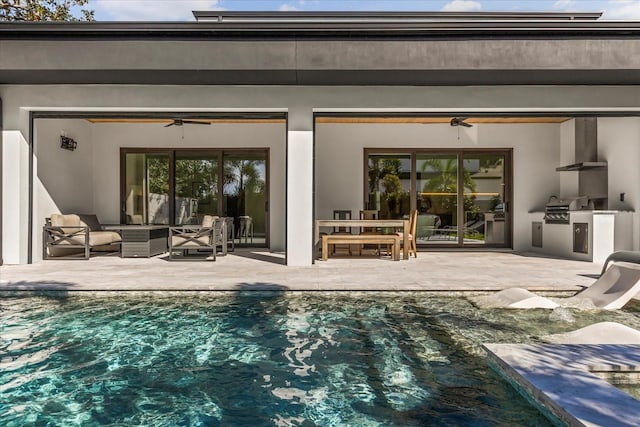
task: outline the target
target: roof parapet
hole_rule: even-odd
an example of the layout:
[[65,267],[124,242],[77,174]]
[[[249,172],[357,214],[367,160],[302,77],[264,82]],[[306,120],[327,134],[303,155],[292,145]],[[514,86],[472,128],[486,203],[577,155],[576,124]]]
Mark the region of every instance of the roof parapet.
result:
[[520,21],[524,22],[543,21],[593,21],[598,19],[602,16],[602,12],[487,12],[302,12],[298,11],[280,12],[239,12],[217,11],[192,11],[197,22],[240,23],[271,23],[275,24],[292,23],[369,23],[378,22],[382,23],[439,22],[482,21]]

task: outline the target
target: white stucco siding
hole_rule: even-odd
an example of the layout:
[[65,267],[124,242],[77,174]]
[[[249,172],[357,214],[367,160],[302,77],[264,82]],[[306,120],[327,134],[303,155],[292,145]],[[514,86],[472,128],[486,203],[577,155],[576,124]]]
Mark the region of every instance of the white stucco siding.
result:
[[[0,96],[3,102],[4,156],[3,255],[6,263],[24,262],[27,258],[28,184],[28,166],[29,114],[33,111],[192,112],[285,112],[295,110],[299,112],[289,123],[289,130],[312,131],[312,112],[403,112],[418,113],[441,112],[453,113],[516,112],[521,113],[605,111],[623,111],[640,112],[640,86],[440,86],[436,87],[350,86],[245,86],[75,85],[0,85]],[[560,164],[557,130],[553,142],[536,128],[531,132],[505,130],[504,141],[499,144],[498,133],[489,141],[483,129],[476,127],[478,146],[505,147],[514,146],[514,205],[523,212],[542,207],[549,195],[560,191],[559,178],[554,169]],[[284,248],[284,214],[278,216],[274,209],[285,204],[285,130],[283,125],[278,142],[270,148],[272,249]],[[449,143],[472,147],[476,143],[461,130],[462,140],[451,139],[453,129],[445,125],[433,134],[433,139],[425,142],[424,129],[411,131],[405,140],[400,140],[392,129],[366,126],[373,137],[357,140],[361,147],[370,146],[377,140],[381,146],[392,142],[398,146],[408,147],[429,144],[446,147]],[[117,149],[106,152],[94,152],[92,163],[96,178],[92,181],[94,210],[105,208],[113,194],[118,194],[117,183],[108,181],[113,179],[111,165],[117,163]],[[342,205],[348,198],[354,211],[362,205],[362,153],[356,161],[348,163],[346,174],[353,174],[358,183],[341,195],[317,195],[316,202],[321,197],[340,197],[334,201]],[[530,233],[529,225],[521,223],[516,214],[514,243],[516,250]],[[336,145],[320,133],[315,155],[324,156],[321,143]],[[318,169],[316,173],[317,184],[327,186],[335,185],[321,180],[331,172]],[[119,144],[120,133],[115,129],[113,135],[103,135],[107,144]],[[639,158],[627,156],[620,168],[636,167]],[[627,196],[640,199],[640,185],[636,182]],[[356,146],[338,147],[336,152],[351,155]],[[34,218],[34,236],[39,234],[41,218]],[[104,220],[113,222],[115,203]],[[104,166],[109,172],[96,172]],[[318,158],[316,164],[330,160]],[[416,124],[416,129],[431,127]],[[319,128],[318,132],[328,134],[326,129]],[[92,126],[91,139],[97,134]],[[138,147],[144,138],[136,138]],[[19,140],[9,136],[14,133],[19,136]],[[174,134],[171,143],[178,142]],[[610,159],[610,169],[616,167]],[[623,190],[612,189],[616,194]]]
[[513,149],[514,188],[512,205],[514,226],[514,250],[524,250],[530,246],[530,225],[528,218],[528,211],[542,208],[551,194],[557,194],[559,178],[555,170],[558,160],[560,131],[558,124],[478,124],[471,128],[454,128],[446,124],[317,124],[316,132],[316,217],[321,218],[331,218],[333,209],[350,209],[355,215],[364,205],[364,152],[365,148],[432,149]]
[[313,262],[313,214],[312,210],[313,200],[313,131],[288,131],[287,176],[287,265],[296,266],[308,266]]
[[29,150],[27,142],[20,131],[3,131],[2,146],[2,206],[3,210],[2,223],[2,253],[4,264],[22,264],[27,262],[27,253],[28,243],[25,238],[27,234],[28,222],[29,180]]
[[[614,210],[634,210],[633,231],[627,230],[633,237],[633,250],[640,250],[640,237],[637,232],[640,228],[640,138],[640,118],[598,118],[598,152],[599,160],[604,160],[608,162],[608,208]],[[620,194],[624,192],[624,201],[620,200]]]

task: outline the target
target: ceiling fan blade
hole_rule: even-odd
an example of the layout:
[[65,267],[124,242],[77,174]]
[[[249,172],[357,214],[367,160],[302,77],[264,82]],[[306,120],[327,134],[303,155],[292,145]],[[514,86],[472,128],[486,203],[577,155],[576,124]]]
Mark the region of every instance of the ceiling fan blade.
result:
[[212,123],[202,121],[192,120],[183,120],[180,122],[187,124],[198,124],[205,125],[209,125]]
[[465,118],[462,118],[455,117],[451,119],[450,124],[452,126],[456,126],[471,127],[474,125],[464,122],[469,118],[463,117]]

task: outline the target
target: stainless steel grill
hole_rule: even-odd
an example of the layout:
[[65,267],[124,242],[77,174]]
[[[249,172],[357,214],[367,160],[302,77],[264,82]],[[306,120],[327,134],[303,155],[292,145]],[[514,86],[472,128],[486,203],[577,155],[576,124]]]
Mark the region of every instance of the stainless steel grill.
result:
[[560,199],[552,196],[545,207],[545,214],[544,219],[546,224],[570,224],[570,211],[580,210],[588,208],[588,197],[584,196],[572,198]]

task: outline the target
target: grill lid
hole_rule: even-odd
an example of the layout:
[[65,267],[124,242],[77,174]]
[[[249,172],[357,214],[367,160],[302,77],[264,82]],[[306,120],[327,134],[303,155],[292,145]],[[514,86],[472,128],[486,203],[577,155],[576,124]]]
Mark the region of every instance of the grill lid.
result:
[[589,205],[589,200],[587,196],[581,196],[569,198],[558,198],[552,195],[545,207],[545,210],[578,210],[587,209]]

